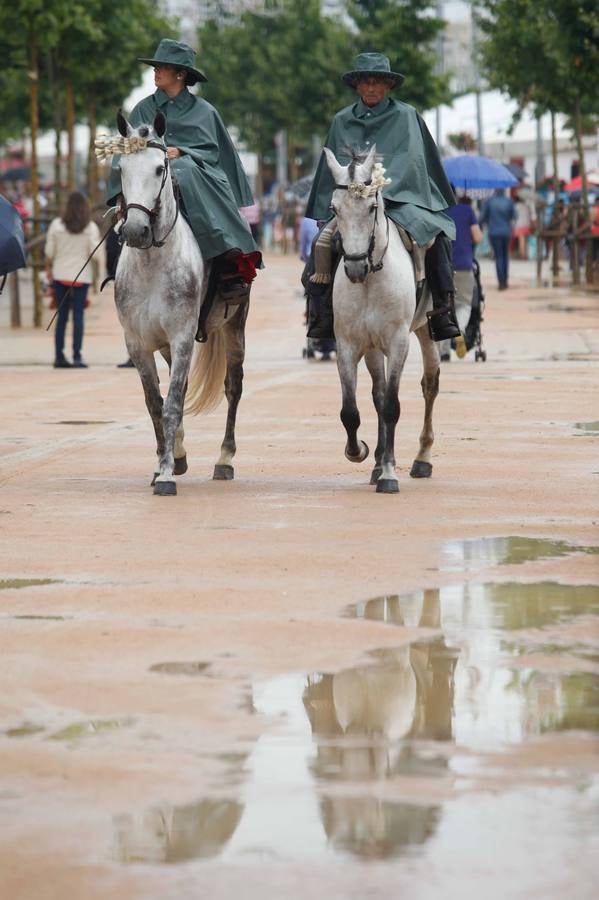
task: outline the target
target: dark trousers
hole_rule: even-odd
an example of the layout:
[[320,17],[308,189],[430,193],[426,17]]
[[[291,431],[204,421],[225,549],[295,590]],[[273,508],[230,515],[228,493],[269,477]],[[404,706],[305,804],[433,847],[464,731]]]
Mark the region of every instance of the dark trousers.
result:
[[[63,358],[64,352],[65,334],[69,311],[72,310],[73,324],[73,359],[76,361],[81,359],[81,354],[84,326],[84,311],[89,285],[86,284],[73,288],[68,298],[59,310],[56,323],[55,336],[55,356],[57,360]],[[54,281],[53,286],[56,302],[60,304],[69,287]]]
[[425,254],[425,273],[427,282],[433,298],[434,307],[445,304],[446,300],[446,294],[454,291],[452,255],[452,247],[451,242],[445,234],[439,232],[434,243]]
[[509,237],[503,237],[490,235],[489,239],[494,253],[497,277],[500,287],[508,284],[508,261]]

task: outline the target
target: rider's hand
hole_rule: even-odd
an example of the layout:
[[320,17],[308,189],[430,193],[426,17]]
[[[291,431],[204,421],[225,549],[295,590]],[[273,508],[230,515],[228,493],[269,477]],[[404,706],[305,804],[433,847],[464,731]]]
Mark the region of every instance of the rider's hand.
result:
[[169,159],[173,159],[180,158],[181,154],[180,150],[176,147],[172,147],[168,146],[167,149],[167,156]]

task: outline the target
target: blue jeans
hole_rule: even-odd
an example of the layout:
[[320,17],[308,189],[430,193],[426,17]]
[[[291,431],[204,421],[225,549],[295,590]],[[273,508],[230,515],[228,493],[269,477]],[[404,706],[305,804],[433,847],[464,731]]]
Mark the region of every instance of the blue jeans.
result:
[[489,238],[494,253],[497,277],[500,286],[507,286],[508,278],[508,261],[509,237],[505,237],[490,235]]
[[[64,352],[65,334],[69,311],[72,310],[73,318],[73,361],[79,361],[81,357],[84,323],[84,311],[89,285],[84,284],[72,289],[69,297],[59,310],[56,323],[55,336],[55,356],[57,360],[64,358]],[[60,304],[69,287],[58,282],[54,281],[53,286],[56,302]]]

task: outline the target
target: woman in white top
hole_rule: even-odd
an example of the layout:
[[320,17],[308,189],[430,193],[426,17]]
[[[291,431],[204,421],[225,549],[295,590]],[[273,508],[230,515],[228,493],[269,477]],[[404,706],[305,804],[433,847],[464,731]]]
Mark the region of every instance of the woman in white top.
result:
[[[87,368],[81,356],[84,325],[84,312],[89,286],[92,280],[91,262],[87,264],[76,282],[73,281],[100,240],[100,234],[97,226],[91,219],[90,207],[87,198],[82,193],[75,191],[69,195],[63,215],[53,220],[48,230],[45,249],[47,279],[52,285],[56,302],[59,306],[66,292],[72,287],[71,295],[60,308],[57,318],[55,334],[55,368]],[[64,355],[65,334],[69,311],[73,312],[73,363],[69,362]]]

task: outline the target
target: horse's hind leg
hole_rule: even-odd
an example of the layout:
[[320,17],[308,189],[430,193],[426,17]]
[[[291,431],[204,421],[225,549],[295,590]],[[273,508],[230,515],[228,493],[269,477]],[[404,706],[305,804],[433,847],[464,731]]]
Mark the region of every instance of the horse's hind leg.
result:
[[345,450],[345,455],[348,460],[359,463],[364,461],[368,457],[369,449],[366,443],[358,439],[357,434],[360,424],[360,417],[356,402],[357,367],[358,359],[356,353],[350,345],[344,342],[338,341],[337,354],[337,364],[342,390],[342,406],[340,417],[347,434],[347,440]]
[[[183,420],[182,418],[175,434],[174,457],[174,465],[173,474],[177,476],[184,474],[188,469],[187,459],[184,444],[184,433]],[[171,351],[169,346],[160,347],[160,352],[168,365],[170,374],[172,363]],[[155,477],[160,473],[156,472]]]
[[228,406],[225,433],[218,462],[214,467],[213,480],[234,480],[234,469],[232,461],[236,452],[235,431],[237,408],[242,395],[243,377],[243,366],[245,354],[245,325],[249,309],[249,303],[245,303],[223,326],[224,331],[226,360],[225,393]]
[[406,327],[398,332],[391,345],[388,352],[387,375],[383,408],[383,416],[385,424],[385,445],[382,460],[382,472],[376,483],[376,492],[381,493],[398,493],[399,485],[395,470],[395,450],[394,446],[396,426],[400,416],[399,385],[409,347],[409,335]]
[[432,422],[433,406],[439,390],[439,354],[437,346],[432,340],[425,325],[415,331],[420,344],[423,360],[423,375],[421,383],[425,404],[424,422],[420,437],[419,452],[413,463],[410,473],[411,477],[418,478],[430,477],[432,473],[431,452],[434,439],[434,435]]
[[164,431],[164,448],[159,460],[160,474],[155,478],[154,487],[154,493],[158,495],[175,495],[177,491],[174,476],[174,457],[176,434],[181,425],[183,410],[183,404],[193,349],[193,338],[186,337],[176,342],[171,342],[171,361],[169,390],[163,406],[162,418]]
[[386,430],[383,412],[386,382],[384,356],[382,352],[377,350],[373,350],[366,353],[364,359],[372,380],[372,396],[378,419],[378,431],[377,444],[375,452],[375,465],[370,476],[370,484],[376,484],[382,472],[382,458],[384,450]]

